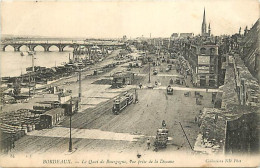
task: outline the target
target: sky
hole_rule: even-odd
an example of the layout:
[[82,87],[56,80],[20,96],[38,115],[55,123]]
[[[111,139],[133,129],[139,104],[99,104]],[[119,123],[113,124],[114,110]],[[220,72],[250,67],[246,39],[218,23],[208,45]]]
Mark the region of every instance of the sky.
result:
[[206,11],[206,22],[211,24],[211,31],[214,35],[229,34],[233,34],[238,32],[240,25],[244,30],[245,26],[252,27],[259,17],[259,4],[258,0],[170,0],[159,1],[152,0],[144,1],[115,1],[117,0],[103,1],[99,0],[93,1],[43,1],[8,1],[2,0],[1,5],[1,34],[32,36],[62,37],[105,38],[119,38],[125,35],[129,38],[140,37],[140,36],[149,37],[151,32],[151,37],[168,37],[173,33],[191,33],[200,34],[204,7]]

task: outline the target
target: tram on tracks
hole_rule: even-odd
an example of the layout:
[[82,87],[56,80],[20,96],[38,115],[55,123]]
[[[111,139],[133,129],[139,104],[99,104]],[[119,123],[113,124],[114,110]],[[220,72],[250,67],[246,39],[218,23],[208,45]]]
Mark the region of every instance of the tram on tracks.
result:
[[114,100],[113,106],[112,110],[115,115],[117,115],[125,109],[128,105],[132,104],[133,100],[133,94],[131,93],[125,93],[125,95],[121,96]]

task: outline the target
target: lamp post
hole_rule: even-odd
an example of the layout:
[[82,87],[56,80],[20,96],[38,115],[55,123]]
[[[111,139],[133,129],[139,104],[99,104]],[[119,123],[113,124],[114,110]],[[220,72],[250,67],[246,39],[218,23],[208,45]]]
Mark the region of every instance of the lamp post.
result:
[[139,102],[138,101],[138,97],[137,90],[135,87],[135,103]]
[[[29,98],[31,95],[31,82],[33,82],[33,96],[35,93],[35,81],[34,74],[35,76],[34,71],[34,53],[31,51],[29,51],[28,54],[33,54],[31,55],[32,57],[32,72],[29,72]],[[31,75],[32,73],[32,77]]]
[[72,111],[72,100],[70,100],[70,134],[69,147],[69,152],[72,152],[72,143],[71,130],[71,125]]
[[148,80],[149,84],[151,82],[150,79],[150,61],[149,64],[149,82]]
[[33,79],[33,95],[35,95],[35,84],[36,86],[35,79],[35,72],[34,61],[35,57],[34,59],[34,53],[32,53],[32,65]]
[[79,86],[78,97],[80,103],[81,101],[81,95],[82,91],[81,84],[81,75],[82,69],[80,68],[77,69],[78,75]]

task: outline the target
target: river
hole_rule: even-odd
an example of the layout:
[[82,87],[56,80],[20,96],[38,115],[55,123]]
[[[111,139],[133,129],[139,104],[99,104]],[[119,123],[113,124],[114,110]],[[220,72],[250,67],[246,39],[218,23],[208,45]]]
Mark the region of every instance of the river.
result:
[[[1,72],[1,77],[11,77],[18,76],[22,74],[26,73],[26,68],[32,66],[32,56],[30,56],[25,52],[29,50],[25,48],[27,47],[21,47],[20,51],[26,53],[22,57],[20,52],[14,52],[14,50],[12,47],[8,46],[5,51],[0,51],[0,55],[1,69],[0,74]],[[68,62],[69,58],[69,54],[72,55],[72,48],[68,48],[66,47],[64,51],[59,53],[58,48],[53,47],[50,48],[50,52],[44,52],[43,48],[39,47],[35,47],[36,54],[33,56],[35,57],[34,61],[34,65],[36,66],[51,67],[62,65],[64,62]]]

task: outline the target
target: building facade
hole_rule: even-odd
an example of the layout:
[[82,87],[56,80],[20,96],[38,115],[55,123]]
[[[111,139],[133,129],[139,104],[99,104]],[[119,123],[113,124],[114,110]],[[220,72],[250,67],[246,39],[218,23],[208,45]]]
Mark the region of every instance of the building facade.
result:
[[192,81],[195,86],[202,87],[218,87],[218,61],[219,63],[218,45],[208,44],[204,44],[202,45],[186,45],[185,48],[185,56],[186,58],[189,62],[191,69],[190,69],[192,77]]
[[194,33],[180,33],[180,38],[192,38],[194,35]]

